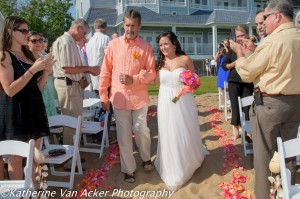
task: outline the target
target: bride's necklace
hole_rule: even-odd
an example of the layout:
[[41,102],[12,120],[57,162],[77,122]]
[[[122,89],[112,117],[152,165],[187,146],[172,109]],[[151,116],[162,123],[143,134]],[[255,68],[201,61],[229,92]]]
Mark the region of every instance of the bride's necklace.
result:
[[[17,60],[24,70],[26,73],[27,70],[24,66],[23,64],[17,56],[16,53],[10,50],[8,51],[10,52],[15,56]],[[30,73],[32,74],[31,71]]]

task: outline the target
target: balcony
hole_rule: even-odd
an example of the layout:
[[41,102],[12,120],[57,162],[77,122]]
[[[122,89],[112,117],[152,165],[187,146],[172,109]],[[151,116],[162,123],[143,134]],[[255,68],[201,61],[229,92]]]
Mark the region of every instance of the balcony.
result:
[[162,6],[178,7],[184,7],[186,6],[186,2],[184,0],[183,2],[168,0],[162,0],[161,3]]
[[[213,48],[212,43],[186,43],[188,44],[183,44],[182,47],[183,51],[188,55],[211,55],[213,50]],[[151,44],[153,48],[154,53],[157,54],[157,50],[158,48],[156,43],[151,43]]]
[[243,7],[233,6],[215,6],[212,8],[216,9],[231,10],[243,11],[247,11],[249,9],[247,7]]
[[126,5],[130,5],[143,4],[156,4],[156,0],[126,0]]
[[192,8],[201,9],[209,9],[209,6],[207,5],[203,5],[194,3],[190,3],[190,7]]

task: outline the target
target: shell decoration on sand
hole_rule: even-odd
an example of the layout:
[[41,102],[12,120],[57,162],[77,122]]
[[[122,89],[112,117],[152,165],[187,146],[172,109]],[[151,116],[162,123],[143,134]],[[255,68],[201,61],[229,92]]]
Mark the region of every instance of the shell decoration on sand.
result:
[[37,149],[39,148],[34,147],[34,160],[37,164],[41,164],[45,162],[45,157],[41,150]]

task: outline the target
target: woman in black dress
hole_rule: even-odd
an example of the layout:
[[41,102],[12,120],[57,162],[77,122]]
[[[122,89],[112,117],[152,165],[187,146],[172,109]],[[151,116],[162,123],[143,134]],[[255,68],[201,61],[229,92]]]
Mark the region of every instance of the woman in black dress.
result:
[[[4,22],[4,26],[0,35],[0,111],[0,141],[7,140],[16,140],[28,142],[31,138],[36,140],[35,147],[39,146],[41,137],[49,135],[49,130],[47,117],[42,97],[41,92],[45,85],[51,68],[54,63],[53,57],[35,60],[34,56],[27,48],[29,32],[27,22],[21,18],[12,16],[6,18]],[[11,156],[8,160],[8,168],[10,179],[12,180],[23,179],[22,158],[18,156]],[[0,180],[3,179],[3,160],[0,156]]]

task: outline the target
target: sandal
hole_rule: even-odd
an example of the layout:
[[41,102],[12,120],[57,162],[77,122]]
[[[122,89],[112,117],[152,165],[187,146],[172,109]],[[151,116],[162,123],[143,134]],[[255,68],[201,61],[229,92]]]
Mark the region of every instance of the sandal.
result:
[[128,183],[134,183],[135,182],[135,178],[134,174],[130,175],[130,174],[125,173],[124,181]]
[[149,160],[144,162],[143,163],[143,167],[145,171],[151,171],[155,168],[154,167],[152,163],[151,160]]

